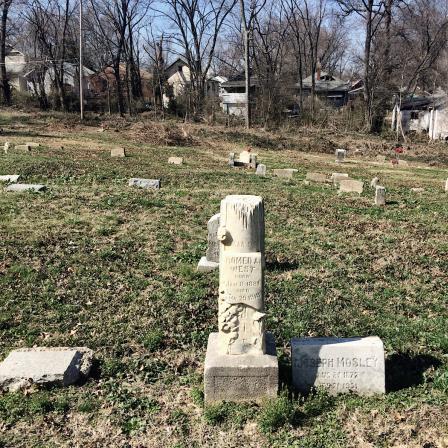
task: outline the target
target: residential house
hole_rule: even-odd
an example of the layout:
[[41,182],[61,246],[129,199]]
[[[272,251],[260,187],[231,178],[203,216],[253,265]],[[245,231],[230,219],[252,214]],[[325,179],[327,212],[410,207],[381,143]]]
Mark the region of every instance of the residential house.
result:
[[[246,108],[246,104],[245,73],[239,73],[221,84],[221,103],[223,111],[228,115],[243,116]],[[250,81],[250,91],[255,93],[259,86],[258,78],[255,76],[251,76]]]
[[24,53],[23,53],[7,44],[6,49],[5,66],[11,87],[19,91],[27,91],[27,82],[25,76],[24,76],[27,70],[27,59]]
[[433,95],[425,95],[413,96],[396,103],[392,112],[392,130],[397,131],[397,127],[405,133],[411,132],[426,133],[431,140],[439,139],[448,140],[448,97],[444,92],[440,91]]

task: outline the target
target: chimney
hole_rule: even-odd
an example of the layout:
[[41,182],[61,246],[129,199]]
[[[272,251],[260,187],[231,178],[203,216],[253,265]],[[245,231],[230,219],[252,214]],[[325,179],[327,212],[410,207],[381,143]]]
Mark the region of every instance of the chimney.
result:
[[315,74],[316,78],[315,77],[316,81],[320,81],[321,77],[321,64],[319,60],[316,67],[316,76]]

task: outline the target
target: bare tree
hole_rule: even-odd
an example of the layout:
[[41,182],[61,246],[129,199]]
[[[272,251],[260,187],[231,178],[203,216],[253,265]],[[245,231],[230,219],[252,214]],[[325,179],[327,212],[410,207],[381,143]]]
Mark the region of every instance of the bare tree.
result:
[[8,78],[6,70],[6,46],[7,32],[8,16],[10,8],[12,4],[13,0],[2,0],[0,3],[1,10],[0,39],[0,87],[2,94],[2,103],[7,106],[11,105],[11,89]]

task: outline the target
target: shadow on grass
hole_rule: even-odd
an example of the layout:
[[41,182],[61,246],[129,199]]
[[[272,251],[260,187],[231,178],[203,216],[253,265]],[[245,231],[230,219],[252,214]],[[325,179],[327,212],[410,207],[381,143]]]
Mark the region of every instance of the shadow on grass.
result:
[[266,269],[269,271],[277,271],[284,272],[292,270],[298,269],[299,265],[299,263],[295,262],[291,262],[287,261],[283,262],[273,261],[267,261],[266,264]]
[[430,368],[437,368],[442,364],[440,360],[430,355],[423,355],[411,356],[407,354],[398,353],[389,357],[386,361],[386,391],[389,392],[397,391],[419,385],[424,382],[424,372]]

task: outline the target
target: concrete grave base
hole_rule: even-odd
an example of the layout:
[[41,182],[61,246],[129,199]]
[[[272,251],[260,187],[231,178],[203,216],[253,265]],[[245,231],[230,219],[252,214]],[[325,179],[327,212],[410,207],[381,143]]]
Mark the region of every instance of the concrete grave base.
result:
[[293,339],[291,343],[293,384],[300,392],[308,393],[312,387],[324,387],[330,394],[347,393],[353,393],[366,396],[385,393],[385,360],[383,343],[379,337],[360,337],[358,338],[309,338]]
[[219,268],[219,263],[207,260],[206,256],[202,257],[201,258],[198,264],[197,269],[198,272],[209,272]]
[[157,190],[161,188],[161,181],[158,179],[150,179],[136,178],[132,178],[128,180],[128,185],[144,189],[155,189]]
[[93,353],[90,349],[84,347],[78,348],[68,348],[64,347],[52,348],[40,347],[42,348],[20,349],[12,351],[0,365],[0,390],[15,391],[28,387],[33,384],[55,384],[65,386],[73,384],[83,378],[87,377],[90,372],[92,363]]
[[4,189],[8,192],[27,192],[25,191],[34,192],[39,192],[47,190],[45,185],[37,184],[22,184],[14,183],[9,185]]
[[260,355],[220,355],[218,348],[218,333],[212,333],[209,337],[205,362],[204,380],[205,388],[205,403],[211,403],[221,401],[260,401],[266,398],[272,398],[277,396],[278,388],[278,362],[274,338],[271,333],[266,333],[266,354]]

